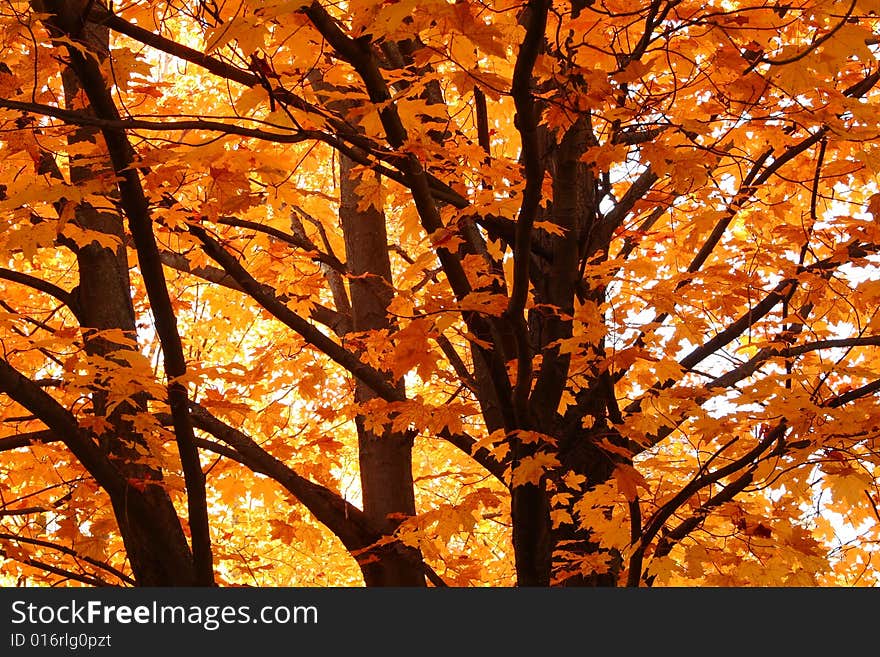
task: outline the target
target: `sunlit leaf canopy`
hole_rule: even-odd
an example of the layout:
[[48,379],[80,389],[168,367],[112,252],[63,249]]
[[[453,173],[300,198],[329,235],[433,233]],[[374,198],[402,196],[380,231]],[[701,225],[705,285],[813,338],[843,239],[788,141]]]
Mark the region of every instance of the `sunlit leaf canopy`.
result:
[[[434,585],[588,584],[718,586],[877,585],[880,339],[878,40],[880,1],[484,1],[215,2],[0,2],[0,357],[0,574],[9,584],[130,585],[161,581],[137,542],[167,543],[222,585],[360,585],[417,581]],[[180,536],[152,516],[166,498]],[[130,304],[132,325],[114,321],[105,305]]]

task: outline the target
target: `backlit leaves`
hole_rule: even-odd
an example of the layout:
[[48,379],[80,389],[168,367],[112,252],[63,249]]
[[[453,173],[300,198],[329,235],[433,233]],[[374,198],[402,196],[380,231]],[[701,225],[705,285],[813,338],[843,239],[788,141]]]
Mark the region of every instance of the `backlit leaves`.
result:
[[[187,11],[140,1],[116,8],[120,17],[172,40],[158,48],[111,30],[111,57],[101,65],[134,152],[187,360],[188,376],[181,380],[200,407],[252,439],[257,449],[341,501],[362,506],[358,429],[412,445],[415,513],[375,540],[415,547],[446,583],[466,586],[514,583],[511,489],[541,490],[557,534],[555,582],[612,573],[617,584],[794,585],[873,583],[877,533],[877,305],[878,202],[877,3],[822,2],[615,2],[554,5],[538,56],[525,81],[513,74],[528,23],[518,2],[360,1],[320,5],[341,37],[293,2],[251,3]],[[67,410],[95,445],[109,442],[119,421],[144,440],[129,445],[134,463],[163,469],[163,484],[179,510],[186,507],[154,319],[101,135],[72,144],[77,118],[44,116],[39,105],[64,108],[64,46],[84,49],[75,39],[51,39],[37,15],[0,13],[5,69],[1,71],[0,266],[2,356]],[[200,430],[203,468],[207,473],[218,582],[259,584],[360,584],[356,556],[277,479],[240,461],[243,453]],[[37,441],[0,452],[4,510],[29,501],[47,509],[16,524],[4,515],[2,533],[56,541],[89,558],[128,568],[107,497],[62,443]],[[101,247],[126,254],[136,334],[83,332],[77,317],[82,254]],[[353,273],[339,216],[341,152],[355,163],[355,214],[384,217],[390,278]],[[535,110],[538,166],[536,216],[522,215],[528,133],[510,90],[524,81]],[[278,305],[259,304],[206,250],[191,228],[203,228]],[[22,562],[45,555],[28,543],[2,538],[5,574],[43,584],[52,577]],[[43,420],[3,395],[1,442],[46,429]],[[363,326],[352,311],[352,288],[373,283],[384,309]],[[353,362],[387,384],[384,394],[359,392]],[[279,305],[315,329],[310,338],[279,318]],[[83,221],[86,208],[101,213],[124,238]],[[510,299],[517,275],[527,295],[521,314]],[[223,125],[266,131],[263,140],[224,132]],[[215,121],[210,129],[175,126],[195,116]],[[90,171],[91,179],[71,185],[72,162]],[[93,352],[92,338],[116,345],[103,355]],[[78,557],[58,552],[51,563],[70,566]]]

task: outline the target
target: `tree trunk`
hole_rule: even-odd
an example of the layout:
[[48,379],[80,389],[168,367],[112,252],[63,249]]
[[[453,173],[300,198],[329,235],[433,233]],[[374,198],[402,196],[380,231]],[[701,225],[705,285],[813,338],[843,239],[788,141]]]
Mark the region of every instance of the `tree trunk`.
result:
[[[113,428],[100,437],[102,448],[125,478],[141,483],[155,525],[163,530],[160,535],[133,522],[125,499],[111,495],[111,501],[135,580],[139,586],[187,586],[196,583],[192,555],[172,501],[163,486],[161,470],[147,463],[151,447],[146,439],[136,431],[126,416],[147,412],[147,398],[138,394],[131,400],[119,404],[108,413],[108,392],[99,381],[91,395],[93,414],[107,420]],[[130,339],[136,340],[135,314],[132,303],[123,218],[116,213],[99,210],[83,202],[76,208],[74,220],[81,228],[111,236],[120,244],[114,249],[101,246],[97,241],[75,248],[80,282],[75,291],[83,328],[96,330],[119,329]],[[108,198],[114,196],[112,170],[99,164],[107,157],[102,154],[101,159],[82,156],[72,158],[69,177],[73,185],[82,185],[103,177],[106,181]],[[127,348],[86,331],[85,346],[87,355],[102,357],[124,368],[128,364],[113,353]],[[66,108],[88,112],[88,104],[75,73],[67,67],[62,74]],[[93,53],[107,54],[109,46],[109,35],[106,29],[87,23],[80,38]],[[80,127],[71,136],[68,143],[100,143],[98,129]]]
[[[357,175],[349,158],[340,154],[340,218],[344,235],[347,265],[353,277],[350,282],[352,321],[354,331],[393,330],[395,324],[389,319],[388,310],[393,292],[384,213],[372,205],[365,209],[357,209],[361,198],[356,189],[362,177]],[[412,470],[412,435],[387,430],[379,434],[366,429],[363,416],[357,416],[356,421],[358,436],[359,462],[364,512],[373,525],[386,533],[392,533],[404,518],[416,514]],[[419,553],[413,549],[409,555],[392,552],[371,555],[380,559],[363,573],[368,586],[425,586],[425,580]],[[369,386],[357,380],[355,398],[357,403],[365,403],[376,396]],[[403,381],[395,383],[403,395]]]
[[[576,405],[563,415],[558,410],[563,392],[569,384],[570,354],[559,352],[558,341],[571,338],[576,299],[598,305],[604,301],[604,285],[580,280],[584,261],[606,258],[608,245],[597,202],[598,192],[596,180],[589,166],[580,159],[594,140],[588,117],[581,117],[559,140],[545,128],[538,129],[548,171],[552,181],[552,200],[542,212],[543,217],[565,230],[560,236],[537,231],[532,238],[546,258],[534,258],[531,273],[535,309],[529,313],[529,333],[534,351],[542,356],[530,398],[532,419],[537,430],[555,439],[560,474],[571,472],[584,476],[589,488],[609,481],[620,458],[597,447],[597,442],[605,439],[618,442],[612,423],[619,419],[608,373],[595,372],[590,375],[590,383],[578,396]],[[575,523],[551,527],[551,494],[543,487],[525,486],[513,490],[514,531],[517,538],[517,563],[518,583],[522,585],[545,585],[558,581],[568,586],[615,586],[620,565],[618,555],[602,550],[591,538],[589,528],[581,526],[575,516]],[[563,578],[567,562],[595,555],[609,564],[607,572],[587,572]],[[599,362],[605,355],[601,339],[593,348]],[[584,429],[583,419],[591,418],[590,429]]]

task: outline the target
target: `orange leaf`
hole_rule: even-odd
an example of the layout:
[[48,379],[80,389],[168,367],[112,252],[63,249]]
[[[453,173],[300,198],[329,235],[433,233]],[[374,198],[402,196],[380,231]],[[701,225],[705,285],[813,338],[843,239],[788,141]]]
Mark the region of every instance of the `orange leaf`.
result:
[[649,487],[647,482],[644,478],[632,465],[620,464],[614,468],[613,474],[619,491],[625,496],[628,501],[632,501],[636,499],[638,495],[637,488],[642,488],[649,492]]

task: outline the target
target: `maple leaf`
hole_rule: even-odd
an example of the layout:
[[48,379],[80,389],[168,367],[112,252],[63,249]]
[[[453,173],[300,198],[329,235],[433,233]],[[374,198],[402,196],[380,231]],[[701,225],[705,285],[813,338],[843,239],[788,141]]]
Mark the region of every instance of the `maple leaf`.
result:
[[651,560],[648,566],[648,573],[652,576],[657,578],[661,583],[665,583],[681,571],[681,566],[675,560],[670,557],[660,557]]
[[459,309],[463,311],[470,310],[492,315],[499,316],[503,313],[507,306],[508,301],[506,296],[490,292],[485,292],[475,291],[469,293],[466,297],[459,302]]
[[534,227],[542,230],[552,235],[560,236],[565,235],[566,229],[552,222],[546,221],[538,221],[533,223]]
[[860,0],[850,13],[836,3],[700,3],[577,2],[570,7],[502,2],[386,0],[346,3],[246,2],[126,3],[109,12],[94,2],[83,26],[42,12],[0,14],[5,56],[0,68],[0,343],[0,464],[2,497],[52,511],[6,517],[6,527],[41,543],[3,542],[0,583],[137,585],[409,585],[618,584],[759,586],[848,585],[876,578],[879,396],[880,283],[877,279],[880,92],[872,75],[878,2]]
[[425,319],[415,319],[394,335],[395,345],[389,366],[397,379],[414,368],[418,368],[419,374],[426,380],[434,367],[437,360],[428,341],[432,333],[432,321]]
[[638,495],[638,487],[650,492],[649,484],[642,475],[632,466],[625,464],[618,464],[614,469],[613,476],[617,484],[618,490],[625,496],[628,501],[632,501],[636,499]]
[[514,487],[529,484],[538,485],[546,473],[551,469],[559,466],[560,462],[555,456],[547,452],[539,452],[534,455],[523,457],[512,470],[511,481],[511,486]]
[[872,483],[873,479],[865,473],[857,472],[851,469],[846,469],[842,474],[831,476],[829,483],[836,498],[852,506],[856,506],[865,500],[865,495],[868,488]]

